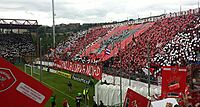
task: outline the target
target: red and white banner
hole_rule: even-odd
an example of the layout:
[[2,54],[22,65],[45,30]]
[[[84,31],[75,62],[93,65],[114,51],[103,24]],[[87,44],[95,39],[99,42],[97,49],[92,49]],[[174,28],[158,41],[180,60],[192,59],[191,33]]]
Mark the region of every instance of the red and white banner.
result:
[[170,66],[166,66],[162,67],[162,91],[161,96],[162,98],[171,97],[178,97],[180,93],[185,93],[186,85],[187,87],[186,81],[187,71],[186,67],[182,67]]
[[150,105],[150,100],[149,100],[145,97],[132,90],[128,88],[125,99],[123,107],[149,107]]
[[89,64],[83,64],[75,62],[65,61],[58,60],[53,62],[55,62],[55,67],[66,70],[71,71],[76,73],[80,73],[85,75],[87,76],[91,76],[96,79],[99,80],[101,80],[102,76],[102,69],[101,67]]
[[2,58],[0,56],[0,106],[3,107],[44,107],[44,106],[50,97],[52,93],[52,91],[39,82],[23,72],[10,63],[6,61]]

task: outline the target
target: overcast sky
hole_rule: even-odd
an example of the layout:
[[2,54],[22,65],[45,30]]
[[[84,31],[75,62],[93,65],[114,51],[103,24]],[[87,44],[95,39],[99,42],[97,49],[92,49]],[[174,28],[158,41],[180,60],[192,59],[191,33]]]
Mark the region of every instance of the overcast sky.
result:
[[[180,7],[180,3],[182,6],[182,10],[193,9],[198,7],[198,3],[200,0],[54,0],[55,4],[55,15],[56,13],[55,20],[56,24],[65,23],[82,23],[99,22],[116,21],[120,21],[128,19],[135,19],[139,17],[144,17],[152,15],[158,15],[164,13],[165,10],[167,12],[166,13],[179,11]],[[33,19],[38,20],[39,24],[52,26],[52,6],[51,1],[53,0],[0,0],[0,18],[8,18]]]

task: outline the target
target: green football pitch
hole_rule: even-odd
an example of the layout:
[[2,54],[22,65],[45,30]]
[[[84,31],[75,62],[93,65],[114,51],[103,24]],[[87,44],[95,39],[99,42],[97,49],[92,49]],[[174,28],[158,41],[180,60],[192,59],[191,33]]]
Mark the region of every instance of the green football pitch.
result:
[[[84,88],[87,86],[88,88],[89,86],[89,101],[82,100],[81,103],[81,107],[92,107],[93,103],[94,87],[88,85],[84,83],[74,80],[52,73],[46,71],[42,71],[42,75],[41,79],[43,84],[50,88],[53,92],[53,95],[56,95],[56,107],[62,107],[62,102],[64,98],[66,98],[68,102],[70,107],[76,107],[75,98],[77,95],[77,93],[82,93]],[[39,81],[40,77],[37,73],[39,73],[39,69],[35,69],[34,73],[32,74],[33,78]],[[67,84],[69,80],[72,84],[72,90],[69,90]],[[24,66],[22,65],[16,65],[16,67],[17,67],[23,71],[25,71]],[[26,73],[30,75],[31,73],[31,69],[28,67],[27,66]],[[45,107],[51,107],[51,105],[50,100],[46,103]],[[83,77],[86,78],[90,79],[90,77],[88,77],[78,74],[78,75]],[[66,72],[72,74],[71,72],[64,71],[62,72]],[[95,83],[97,82],[95,79]]]

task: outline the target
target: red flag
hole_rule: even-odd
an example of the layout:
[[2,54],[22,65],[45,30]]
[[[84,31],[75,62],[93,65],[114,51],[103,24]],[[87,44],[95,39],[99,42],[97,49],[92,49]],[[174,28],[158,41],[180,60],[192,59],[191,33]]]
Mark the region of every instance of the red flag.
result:
[[50,97],[52,93],[52,91],[39,82],[23,72],[10,63],[6,61],[2,58],[0,56],[0,106],[3,107],[43,107]]
[[186,85],[187,87],[186,82],[187,71],[186,67],[178,67],[170,66],[166,66],[162,68],[162,91],[161,96],[162,98],[169,97],[177,97],[181,96],[178,94],[183,93],[185,92]]
[[126,95],[124,103],[124,106],[122,107],[149,107],[150,101],[151,100],[149,100],[145,97],[130,89],[128,89]]

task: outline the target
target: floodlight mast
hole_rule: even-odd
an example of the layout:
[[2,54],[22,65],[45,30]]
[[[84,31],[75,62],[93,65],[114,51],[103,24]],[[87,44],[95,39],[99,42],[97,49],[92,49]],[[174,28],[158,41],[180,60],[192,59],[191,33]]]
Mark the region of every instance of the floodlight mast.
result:
[[52,30],[53,39],[53,48],[55,48],[55,19],[54,6],[54,0],[52,0],[52,9],[53,23],[53,27],[52,25],[53,31]]

